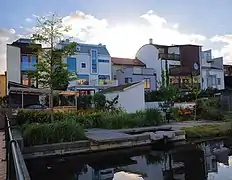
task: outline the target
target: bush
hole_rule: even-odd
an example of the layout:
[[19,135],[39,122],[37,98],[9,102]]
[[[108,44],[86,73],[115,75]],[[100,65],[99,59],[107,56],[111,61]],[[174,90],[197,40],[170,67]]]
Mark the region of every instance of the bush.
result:
[[220,101],[218,98],[201,98],[203,99],[198,99],[196,105],[197,117],[201,119],[210,120],[216,120],[214,121],[224,120],[225,118],[225,116],[221,108]]
[[[107,112],[99,111],[89,111],[91,112],[86,111],[78,112],[71,111],[67,111],[61,112],[63,111],[54,112],[54,122],[61,121],[66,121],[71,120],[75,121],[81,125],[85,128],[98,128],[115,129],[128,128],[150,126],[155,125],[159,125],[162,121],[161,115],[159,111],[155,109],[148,109],[145,111],[141,111],[134,113],[128,113],[121,111],[105,111]],[[24,124],[39,123],[51,123],[50,116],[51,116],[50,111],[40,111],[20,110],[16,118],[17,123],[21,126]]]
[[51,111],[46,111],[20,110],[17,116],[16,120],[21,127],[25,145],[29,146],[36,145],[54,143],[75,141],[85,139],[84,128],[94,128],[115,129],[132,128],[139,127],[152,126],[159,125],[162,121],[161,115],[159,111],[155,109],[148,109],[145,111],[141,111],[134,113],[126,113],[122,111],[105,111],[107,112],[99,111],[81,111],[83,112],[77,111],[60,111],[54,112],[54,122],[51,122]]
[[193,118],[193,111],[191,109],[187,108],[178,108],[174,107],[170,109],[171,115],[174,120],[178,122],[192,120]]
[[63,121],[59,121],[54,123],[45,123],[41,124],[37,123],[25,124],[27,125],[22,126],[22,133],[25,145],[28,146],[44,144],[67,142],[81,140],[85,139],[84,130],[82,126],[75,121],[71,120],[67,120]]

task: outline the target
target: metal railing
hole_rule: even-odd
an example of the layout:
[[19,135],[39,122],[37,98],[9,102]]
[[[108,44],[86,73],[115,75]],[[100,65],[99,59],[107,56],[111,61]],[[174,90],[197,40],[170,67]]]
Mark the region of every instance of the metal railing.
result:
[[[22,158],[23,160],[20,148],[18,142],[14,139],[12,134],[11,123],[7,115],[7,113],[5,113],[5,138],[6,156],[6,160],[7,164],[6,171],[6,179],[9,180],[14,180],[12,179],[19,180],[28,180],[31,178],[28,178],[29,176],[25,178],[23,168],[22,168],[25,162],[21,160]],[[21,159],[20,160],[20,155],[21,155]],[[27,173],[28,175],[28,172],[26,172]],[[27,171],[27,169],[25,170]]]

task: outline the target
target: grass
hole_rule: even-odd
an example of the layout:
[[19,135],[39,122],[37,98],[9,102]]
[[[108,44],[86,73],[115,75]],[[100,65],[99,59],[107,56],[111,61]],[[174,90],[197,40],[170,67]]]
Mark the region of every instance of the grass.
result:
[[51,115],[50,111],[21,111],[17,114],[16,121],[21,128],[22,133],[25,145],[28,146],[46,144],[65,142],[69,142],[81,140],[86,139],[84,129],[92,128],[115,129],[121,129],[152,126],[158,125],[162,123],[162,119],[161,115],[159,111],[155,109],[147,109],[147,110],[134,113],[126,113],[122,111],[108,112],[87,112],[59,111],[54,113],[54,120],[55,121],[51,122]]
[[226,124],[217,124],[213,125],[201,125],[190,127],[182,128],[182,130],[185,130],[187,140],[188,139],[207,138],[226,137],[228,136],[228,137],[232,135],[232,130],[230,125]]

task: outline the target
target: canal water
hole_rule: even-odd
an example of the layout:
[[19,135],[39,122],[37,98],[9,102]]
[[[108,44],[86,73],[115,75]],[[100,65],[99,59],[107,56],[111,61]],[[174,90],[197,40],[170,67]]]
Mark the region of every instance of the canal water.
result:
[[83,155],[54,158],[38,159],[26,161],[27,166],[32,180],[232,180],[232,157],[228,148],[225,148],[223,142],[217,142],[192,145],[185,145],[161,151],[154,150],[154,147],[143,147],[124,150],[120,150],[109,152],[105,152]]

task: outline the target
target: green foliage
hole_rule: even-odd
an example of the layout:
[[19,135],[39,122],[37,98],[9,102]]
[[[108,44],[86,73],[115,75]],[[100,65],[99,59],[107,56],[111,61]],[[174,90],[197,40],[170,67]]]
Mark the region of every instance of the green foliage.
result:
[[162,119],[161,115],[159,111],[155,109],[149,109],[145,111],[141,111],[134,113],[126,113],[122,111],[108,111],[102,112],[88,113],[85,111],[82,113],[72,112],[74,111],[56,112],[54,114],[54,121],[51,121],[51,111],[40,111],[20,110],[16,118],[16,122],[21,126],[23,137],[26,145],[29,146],[33,145],[42,144],[61,142],[73,141],[80,140],[85,138],[84,133],[84,129],[89,128],[119,129],[140,127],[153,126],[158,125],[162,123]]
[[93,101],[96,109],[104,109],[106,104],[106,98],[104,94],[102,93],[95,93],[93,97]]
[[171,85],[165,86],[167,87],[161,86],[160,90],[156,91],[151,91],[145,92],[145,100],[146,102],[161,101],[173,101],[179,98],[181,95],[180,89],[170,84]]
[[196,103],[196,109],[198,118],[204,119],[207,120],[215,120],[217,121],[226,119],[225,118],[225,114],[222,110],[221,108],[220,99],[218,98],[201,98],[203,99],[198,99]]
[[52,89],[65,89],[71,76],[67,69],[67,64],[63,62],[63,58],[72,55],[76,53],[76,43],[70,43],[66,45],[61,48],[58,48],[58,43],[60,43],[60,40],[64,39],[63,33],[71,29],[62,25],[62,18],[61,18],[54,14],[52,14],[46,17],[37,17],[37,25],[38,29],[36,33],[32,35],[33,42],[38,42],[47,45],[47,48],[43,48],[38,50],[39,62],[35,65],[37,70],[30,73],[30,77],[37,79],[40,85],[44,87],[49,87]]
[[41,124],[37,123],[33,123],[25,125],[22,128],[23,136],[25,145],[28,146],[44,144],[58,143],[63,142],[69,142],[74,141],[81,140],[85,139],[84,131],[83,127],[73,120],[65,120],[63,121],[58,121],[51,124],[52,123],[45,123]]
[[231,136],[232,134],[231,128],[225,125],[222,125],[217,124],[213,125],[201,125],[192,127],[184,128],[187,138],[187,139],[196,138],[211,138],[218,137]]
[[[64,112],[60,111],[54,113],[54,122],[69,120],[73,120],[79,123],[85,128],[105,128],[110,129],[140,127],[155,125],[159,125],[162,121],[161,115],[159,111],[155,109],[148,109],[145,111],[141,111],[134,113],[128,113],[121,111],[101,111],[93,113],[88,113],[87,111],[82,113],[78,113],[74,111],[66,111]],[[37,123],[51,123],[50,115],[51,116],[50,111],[38,111],[24,110],[20,110],[17,115],[16,122],[21,126],[26,124]]]

